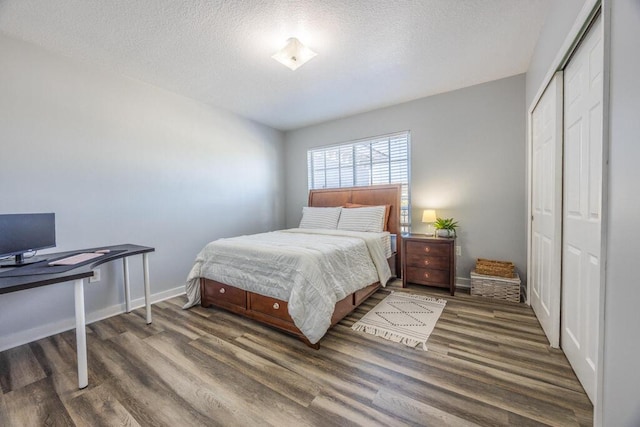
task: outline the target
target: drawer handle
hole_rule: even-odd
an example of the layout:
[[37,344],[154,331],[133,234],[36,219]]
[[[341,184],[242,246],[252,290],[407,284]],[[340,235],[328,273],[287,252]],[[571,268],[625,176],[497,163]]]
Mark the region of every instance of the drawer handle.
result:
[[424,273],[425,278],[429,278],[429,273]]
[[224,294],[226,292],[225,288],[220,288],[219,292],[222,294]]
[[429,265],[430,263],[430,261],[429,260],[425,260],[424,263],[425,265]]
[[425,252],[430,252],[430,247],[425,247]]
[[273,309],[277,309],[276,310],[280,308],[279,303],[278,304],[277,302],[273,304]]

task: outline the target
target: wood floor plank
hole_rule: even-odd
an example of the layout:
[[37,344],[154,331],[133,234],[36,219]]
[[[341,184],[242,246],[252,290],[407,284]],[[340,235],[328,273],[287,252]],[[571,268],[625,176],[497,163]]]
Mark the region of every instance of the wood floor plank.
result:
[[[523,393],[532,396],[536,399],[556,405],[569,408],[581,408],[590,406],[589,400],[585,398],[584,393],[576,392],[572,390],[546,383],[533,378],[515,374],[488,366],[463,360],[452,361],[450,356],[444,356],[433,354],[428,363],[454,374],[463,375],[467,378],[472,378],[478,381],[516,393]],[[557,397],[561,392],[563,399],[558,401]]]
[[[241,375],[233,369],[229,369],[207,354],[190,345],[181,345],[181,338],[172,333],[166,332],[149,338],[144,341],[181,366],[189,371],[198,373],[198,377],[224,401],[223,406],[252,419],[251,424],[288,425],[299,426],[324,425],[328,422],[321,416],[310,416],[306,408],[287,398],[278,393],[273,393],[270,388],[247,377]],[[225,419],[216,413],[215,418]]]
[[539,326],[539,322],[533,313],[519,313],[507,312],[500,310],[496,310],[493,312],[496,319],[501,319],[510,321],[514,321],[520,323],[527,323],[533,326]]
[[348,396],[334,391],[326,390],[313,401],[310,407],[313,410],[323,414],[337,424],[342,426],[347,425],[380,427],[409,425],[401,418],[381,412],[370,406],[351,398]]
[[126,332],[126,328],[123,328],[121,323],[110,322],[106,319],[99,322],[95,322],[87,325],[87,333],[93,334],[100,339],[105,340],[116,336],[124,332]]
[[47,377],[56,372],[60,372],[75,369],[76,365],[76,354],[75,349],[70,346],[60,335],[44,338],[28,344],[28,345]]
[[509,416],[509,426],[526,427],[556,427],[556,426],[545,423],[538,421],[516,414],[511,413]]
[[23,345],[0,353],[0,386],[3,392],[7,393],[13,390],[17,390],[29,384],[33,383],[46,377],[46,373],[39,364],[37,359],[28,345]]
[[[175,313],[171,311],[163,310],[159,310],[154,311],[153,320],[153,324],[158,327],[163,331],[171,330],[183,335],[191,340],[196,339],[208,333],[199,328],[193,321],[183,322],[176,322]],[[133,314],[137,316],[139,322],[146,318],[146,312],[137,309]],[[206,322],[210,324],[212,322]]]
[[[395,370],[418,379],[423,379],[426,370],[430,383],[439,385],[457,393],[480,400],[505,410],[513,412],[524,411],[528,417],[544,421],[549,418],[545,413],[552,412],[568,425],[575,424],[575,417],[573,413],[550,402],[538,402],[538,408],[521,408],[529,400],[537,400],[536,394],[525,395],[519,392],[520,383],[528,380],[527,386],[534,388],[535,384],[530,380],[523,378],[513,384],[508,388],[493,387],[489,389],[488,385],[492,385],[504,378],[485,367],[479,366],[472,366],[468,372],[457,368],[457,364],[450,357],[442,356],[432,352],[427,352],[422,370],[421,366],[415,364],[410,361],[406,361]],[[347,348],[340,341],[337,345],[341,346],[345,353],[364,359],[366,353],[370,362],[382,365],[386,364],[386,359],[375,354],[369,356],[367,351],[356,347]],[[324,345],[336,345],[331,339],[324,339]]]
[[[502,343],[498,345],[502,354],[506,356],[511,356],[515,358],[528,359],[535,358],[538,362],[563,368],[568,371],[572,371],[571,367],[563,352],[559,349],[555,349],[550,347],[541,350],[539,349],[535,349],[533,350],[528,348],[509,346]],[[541,353],[540,356],[536,353]]]
[[132,427],[141,427],[137,421],[116,398],[109,383],[105,383],[67,402],[66,406],[71,417],[76,425],[83,425],[97,427],[106,427],[114,425]]
[[50,377],[42,379],[5,394],[4,397],[7,415],[10,421],[7,425],[26,426],[73,426],[74,423],[63,404],[56,393]]
[[[331,337],[324,337],[323,342],[324,359],[329,359],[323,363],[333,366],[347,365],[349,374],[358,381],[367,380],[374,388],[376,384],[383,384],[387,387],[396,387],[407,395],[411,388],[415,389],[414,396],[427,395],[431,398],[434,394],[434,389],[429,387],[427,383],[420,381],[415,381],[411,384],[412,379],[399,374],[397,369],[389,370],[382,369],[374,364],[370,363],[372,351],[364,352],[364,359],[354,356],[353,350],[353,342],[344,343],[344,353],[328,352],[326,347],[331,347]],[[508,411],[473,400],[458,398],[456,402],[455,395],[440,393],[440,400],[434,402],[460,415],[466,415],[468,419],[482,421],[481,425],[494,426],[502,425],[507,426]],[[258,337],[249,336],[238,339],[245,342],[256,342],[254,351],[267,352],[268,341],[262,340]],[[390,357],[390,353],[386,353],[379,358],[383,361],[388,359],[392,361],[391,367],[397,363],[401,365],[405,362],[401,359]],[[339,372],[334,375],[322,375],[316,381],[331,380],[345,377]],[[353,384],[349,392],[349,384],[342,392],[357,396],[356,390],[360,389]],[[280,348],[274,350],[275,357],[281,358],[286,349]],[[357,399],[363,401],[375,398],[375,396]],[[413,352],[424,357],[426,353],[422,351]],[[395,347],[389,347],[387,341],[386,348],[391,350]],[[460,411],[460,407],[468,410]],[[244,341],[247,337],[251,341]],[[311,372],[306,375],[313,375]]]
[[0,392],[0,426],[9,426],[11,422],[5,402],[4,394]]
[[[218,315],[220,312],[216,309],[200,309],[207,310],[207,317],[194,313],[193,308],[189,310],[184,310],[177,308],[170,311],[168,315],[174,322],[185,326],[198,335],[191,338],[193,339],[206,334],[217,336],[224,339],[231,340],[243,334],[247,330],[242,327],[238,327],[234,324],[229,323],[225,318]],[[147,318],[144,310],[137,310],[133,312],[141,319]],[[179,322],[175,321],[179,318]]]
[[[175,363],[169,358],[146,343],[129,334],[123,334],[113,341],[117,341],[121,352],[125,354],[127,358],[137,365],[144,366],[150,375],[160,383],[160,390],[165,390],[172,395],[171,400],[180,401],[193,417],[195,421],[210,419],[215,416],[214,408],[229,407],[229,400],[221,400],[219,395],[215,389],[207,386],[198,373],[189,370]],[[234,423],[239,417],[240,407],[233,414],[233,418],[229,417],[224,424],[232,419]],[[255,422],[255,418],[250,421]],[[187,424],[192,425],[185,420]]]
[[[154,323],[146,325],[144,308],[87,325],[89,386],[78,391],[75,358],[75,331],[72,330],[0,353],[0,426],[79,425],[173,426],[178,425],[236,426],[253,425],[291,426],[399,425],[520,426],[590,426],[594,411],[561,350],[551,349],[530,307],[525,305],[472,296],[458,291],[454,297],[443,290],[412,285],[404,290],[398,281],[378,291],[326,334],[320,343],[320,350],[313,350],[294,337],[220,309],[196,307],[183,311],[184,295],[153,305]],[[350,329],[352,325],[392,292],[409,292],[448,300],[446,306],[427,344],[429,351],[412,348]]]
[[319,386],[306,378],[279,365],[237,346],[215,337],[211,336],[192,341],[190,345],[207,354],[216,360],[244,374],[270,388],[280,394],[303,406],[307,406],[319,394]]
[[[365,360],[359,359],[356,354],[350,352],[354,359],[342,354],[336,361],[340,360],[344,364],[348,364],[351,368],[360,370],[366,373],[373,372],[379,376],[379,383],[384,384],[384,388],[394,390],[401,394],[413,399],[427,403],[432,406],[480,425],[493,426],[508,426],[508,411],[477,400],[467,395],[457,393],[455,389],[451,391],[448,386],[443,387],[439,385],[437,381],[427,381],[400,373],[398,369],[382,369],[369,357]],[[388,358],[388,353],[366,347],[366,342],[362,354],[369,354],[374,353],[380,356],[381,360]],[[402,360],[393,362],[390,366],[403,366],[412,362],[408,357]],[[414,353],[418,354],[423,358],[427,357],[425,352],[414,349]],[[351,341],[348,347],[353,348],[361,344]],[[419,360],[418,365],[423,363]],[[332,346],[329,341],[327,345]]]
[[[163,301],[172,307],[171,308],[174,313],[178,313],[179,311],[183,311],[182,308],[187,302],[186,296],[180,296]],[[211,309],[203,307],[199,305],[194,306],[189,308],[187,312],[196,315],[206,318],[210,317],[211,313]]]
[[481,327],[496,331],[502,331],[508,334],[514,334],[520,336],[526,334],[532,340],[543,342],[547,341],[546,337],[539,333],[539,323],[531,321],[512,321],[504,316],[499,316],[495,311],[492,317],[483,317],[473,316],[465,313],[447,314],[443,318],[460,325],[472,325],[475,327]]
[[[422,395],[426,395],[437,406],[460,415],[464,413],[470,418],[484,418],[489,421],[488,425],[504,425],[505,417],[500,415],[503,411],[491,406],[457,394],[432,382],[424,381],[417,375],[411,375],[412,371],[404,372],[397,367],[414,365],[422,367],[427,354],[423,351],[414,349],[415,359],[411,357],[404,357],[398,358],[388,352],[373,348],[366,342],[352,340],[347,343],[340,339],[334,339],[328,336],[325,345],[337,351],[339,355],[332,361],[347,364],[352,369],[363,371],[359,375],[375,374],[379,377],[378,382],[388,388],[400,390],[404,393],[419,399]],[[456,412],[457,407],[464,407],[466,411]],[[392,363],[385,363],[388,359]]]
[[[135,313],[131,312],[108,318],[104,320],[121,333],[130,333],[135,335],[139,338],[142,339],[162,331],[162,327],[153,323],[147,325],[146,322],[141,322],[139,318]],[[152,309],[152,314],[158,311],[156,309]]]
[[497,344],[503,344],[518,347],[528,348],[532,350],[538,350],[542,352],[548,351],[548,344],[538,340],[533,341],[529,340],[527,336],[506,335],[497,331],[493,331],[489,329],[477,329],[472,325],[461,325],[453,323],[438,322],[438,333],[457,333],[476,338],[476,339]]
[[66,371],[61,371],[53,373],[49,378],[52,380],[53,386],[61,401],[65,403],[70,400],[83,394],[100,385],[110,378],[105,372],[93,370],[89,370],[89,385],[83,389],[78,389],[78,379],[77,370],[75,367]]
[[479,363],[485,366],[490,366],[511,373],[524,376],[535,379],[583,394],[584,390],[578,381],[575,380],[575,376],[563,369],[553,369],[541,363],[536,363],[532,361],[521,362],[517,360],[507,358],[503,358],[495,355],[487,355],[472,349],[457,346],[449,349],[448,355],[469,361]]
[[[207,425],[212,422],[209,418],[194,410],[181,394],[183,382],[178,382],[180,372],[174,369],[166,369],[162,372],[170,376],[169,379],[158,375],[157,366],[147,361],[152,360],[157,364],[162,358],[155,349],[144,345],[142,350],[137,343],[143,343],[136,334],[127,332],[107,341],[95,341],[90,343],[91,351],[93,358],[101,361],[103,369],[107,369],[116,381],[110,381],[114,395],[133,417],[141,424],[162,426],[185,425]],[[212,399],[212,406],[215,406],[215,399]],[[207,391],[207,398],[212,395]]]
[[326,358],[327,351],[317,358],[313,353],[305,355],[294,348],[288,348],[280,343],[271,345],[260,336],[248,334],[235,340],[245,348],[273,361],[277,361],[282,366],[293,371],[314,382],[335,390],[340,393],[354,397],[363,402],[369,402],[374,398],[378,388],[377,384],[368,378],[361,376],[356,372],[341,365],[336,365]]
[[472,427],[479,425],[472,422],[446,412],[434,407],[408,397],[396,392],[392,392],[383,388],[378,393],[372,404],[378,407],[384,408],[400,417],[419,425],[426,425],[436,427]]

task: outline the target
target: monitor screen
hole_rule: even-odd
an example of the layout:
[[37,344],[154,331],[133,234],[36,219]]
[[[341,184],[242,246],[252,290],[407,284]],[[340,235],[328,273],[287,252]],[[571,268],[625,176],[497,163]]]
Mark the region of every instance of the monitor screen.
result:
[[56,246],[55,229],[55,213],[29,213],[27,214],[0,214],[0,257],[5,257],[15,255],[16,265],[24,262],[23,254],[27,252],[48,248]]

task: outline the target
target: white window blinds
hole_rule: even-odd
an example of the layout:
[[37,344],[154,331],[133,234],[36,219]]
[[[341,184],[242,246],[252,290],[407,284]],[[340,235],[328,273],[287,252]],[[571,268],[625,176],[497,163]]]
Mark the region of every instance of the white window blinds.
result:
[[409,199],[410,133],[409,131],[312,149],[308,151],[307,157],[308,163],[308,189],[334,188],[395,183],[402,184],[401,205],[401,223],[403,232],[409,231],[410,220]]

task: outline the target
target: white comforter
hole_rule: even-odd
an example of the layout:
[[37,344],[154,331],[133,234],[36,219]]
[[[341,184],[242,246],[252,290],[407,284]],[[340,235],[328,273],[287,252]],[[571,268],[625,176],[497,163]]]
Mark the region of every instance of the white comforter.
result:
[[218,240],[207,244],[198,255],[186,282],[187,303],[183,308],[188,308],[200,302],[199,276],[207,278],[249,291],[287,301],[290,317],[311,343],[317,343],[328,330],[336,302],[350,294],[377,281],[385,285],[391,276],[382,241],[378,234],[336,230],[289,229],[285,230]]

